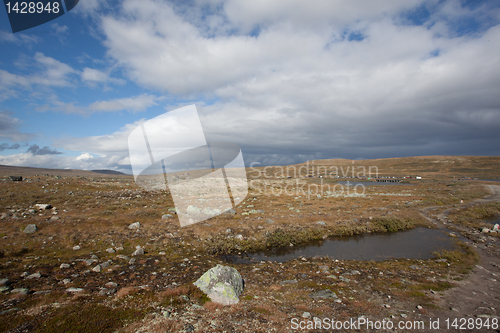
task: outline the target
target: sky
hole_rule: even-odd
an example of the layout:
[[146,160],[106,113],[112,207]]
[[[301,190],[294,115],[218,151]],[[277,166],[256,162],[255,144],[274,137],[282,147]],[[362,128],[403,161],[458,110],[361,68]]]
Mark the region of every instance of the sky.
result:
[[117,1],[81,0],[73,10],[54,20],[22,32],[12,33],[5,9],[0,7],[0,164],[61,169],[108,169],[131,173],[127,139],[129,134],[143,122],[184,106],[196,104],[207,139],[237,143],[241,148],[246,165],[283,165],[330,158],[363,159],[431,155],[500,155],[500,1],[374,0],[359,1],[239,0],[202,0],[180,1],[129,0]]

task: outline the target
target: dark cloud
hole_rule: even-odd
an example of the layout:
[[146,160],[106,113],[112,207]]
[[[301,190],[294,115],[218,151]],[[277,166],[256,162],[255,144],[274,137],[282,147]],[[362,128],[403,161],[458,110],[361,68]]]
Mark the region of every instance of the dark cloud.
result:
[[21,145],[17,143],[15,144],[10,145],[6,143],[2,143],[1,145],[0,143],[0,151],[1,151],[9,149],[17,149],[21,147]]
[[28,148],[27,152],[31,152],[34,155],[52,155],[63,154],[62,152],[58,152],[58,151],[47,146],[45,146],[42,148],[35,144],[33,144]]

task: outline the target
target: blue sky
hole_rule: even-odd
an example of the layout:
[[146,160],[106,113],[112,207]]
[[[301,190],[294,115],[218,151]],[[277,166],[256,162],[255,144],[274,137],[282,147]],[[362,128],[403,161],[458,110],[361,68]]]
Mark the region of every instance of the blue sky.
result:
[[189,104],[197,105],[208,138],[240,144],[247,164],[258,162],[263,165],[296,163],[319,158],[377,158],[418,155],[500,155],[500,123],[500,3],[496,1],[364,1],[362,5],[348,1],[242,1],[194,0],[189,2],[138,0],[113,1],[81,0],[71,12],[43,25],[13,34],[4,9],[0,9],[0,164],[56,168],[107,169],[129,172],[127,136],[140,122]]

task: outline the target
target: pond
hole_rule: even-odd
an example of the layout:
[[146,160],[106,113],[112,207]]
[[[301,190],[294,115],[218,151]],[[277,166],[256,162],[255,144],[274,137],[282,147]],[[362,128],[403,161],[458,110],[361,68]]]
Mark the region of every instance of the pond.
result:
[[456,240],[464,240],[464,237],[449,237],[450,230],[445,229],[416,228],[411,230],[391,233],[370,234],[348,237],[329,239],[322,241],[258,253],[226,256],[225,260],[235,263],[248,263],[266,261],[282,262],[301,257],[310,257],[319,256],[342,260],[370,260],[379,261],[398,258],[427,259],[435,257],[434,252],[442,250],[452,250],[457,248]]

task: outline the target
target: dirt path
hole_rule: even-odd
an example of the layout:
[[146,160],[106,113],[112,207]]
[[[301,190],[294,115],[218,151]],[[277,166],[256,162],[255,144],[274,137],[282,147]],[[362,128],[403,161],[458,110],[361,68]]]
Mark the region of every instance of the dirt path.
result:
[[[485,234],[479,234],[466,228],[452,225],[469,235],[473,235],[476,237],[469,237],[469,243],[479,253],[480,261],[474,268],[467,279],[457,282],[456,287],[435,295],[436,300],[441,309],[430,311],[429,318],[439,319],[439,330],[429,330],[429,332],[459,332],[460,324],[474,321],[485,323],[487,319],[490,324],[495,320],[499,326],[479,329],[474,323],[471,330],[465,323],[464,329],[471,332],[500,332],[500,260],[499,239]],[[453,224],[446,222],[448,213],[455,208],[446,209],[435,219],[428,215],[428,212],[437,207],[426,207],[420,211],[425,218],[440,227]],[[479,199],[469,204],[461,206],[461,208],[478,204],[492,202],[500,202],[500,185],[487,185],[493,193],[483,199]],[[452,327],[455,317],[459,327]],[[448,328],[446,319],[450,319]]]

